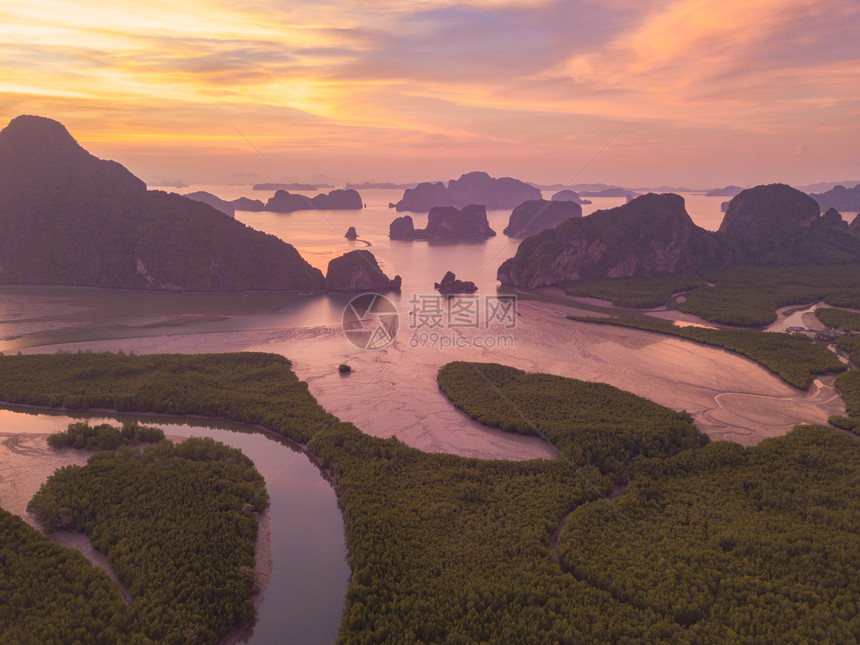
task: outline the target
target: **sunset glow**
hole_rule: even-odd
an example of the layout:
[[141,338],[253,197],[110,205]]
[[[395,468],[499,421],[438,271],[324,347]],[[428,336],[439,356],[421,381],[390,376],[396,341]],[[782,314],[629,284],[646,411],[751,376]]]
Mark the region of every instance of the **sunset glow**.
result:
[[780,181],[798,184],[860,178],[858,117],[860,113],[860,6],[849,2],[792,0],[636,2],[483,1],[465,5],[437,0],[406,2],[221,1],[119,3],[96,0],[10,0],[0,5],[0,120],[4,123],[20,113],[38,114],[60,120],[80,142],[99,156],[117,159],[143,178],[174,177],[192,183],[229,181],[238,175],[278,179],[239,133],[247,137],[293,180],[324,174],[339,181],[444,179],[475,169],[541,182],[567,182],[617,134],[623,132],[576,180],[642,185],[681,184],[696,187]]

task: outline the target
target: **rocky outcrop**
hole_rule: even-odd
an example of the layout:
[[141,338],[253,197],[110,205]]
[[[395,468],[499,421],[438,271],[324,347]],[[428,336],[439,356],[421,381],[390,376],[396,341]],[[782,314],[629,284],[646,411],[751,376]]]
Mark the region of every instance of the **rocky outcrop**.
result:
[[827,226],[844,229],[848,229],[848,224],[842,217],[838,210],[834,208],[829,208],[814,225],[819,226]]
[[526,287],[546,286],[569,280],[693,273],[704,267],[715,267],[747,263],[780,265],[810,263],[844,263],[860,261],[860,236],[854,235],[846,224],[834,209],[819,217],[817,204],[809,196],[786,185],[774,184],[741,191],[729,204],[728,211],[718,232],[712,233],[696,226],[685,211],[683,198],[673,194],[648,194],[617,208],[599,211],[587,217],[566,220],[554,228],[525,239],[520,245],[515,256],[502,264],[497,278],[504,284]]
[[315,210],[315,207],[310,197],[303,195],[290,193],[285,190],[278,190],[267,202],[265,206],[266,211],[282,213],[288,213],[303,210]]
[[439,207],[431,209],[429,213],[427,226],[424,231],[427,238],[448,238],[474,240],[495,236],[495,231],[489,225],[485,206],[476,204],[464,206],[461,210],[453,207]]
[[473,293],[477,291],[477,287],[473,281],[464,281],[458,280],[453,272],[447,271],[441,282],[434,283],[434,288],[444,295],[468,293]]
[[432,208],[438,206],[449,206],[453,204],[453,199],[449,194],[446,185],[441,182],[429,183],[431,182],[422,182],[412,189],[406,189],[401,200],[394,204],[394,208],[398,211],[427,212]]
[[447,186],[441,182],[432,183],[426,182],[419,184],[413,189],[406,189],[403,197],[395,206],[397,211],[427,212],[436,207],[447,206],[459,208],[474,204],[484,205],[487,210],[495,210],[513,208],[524,201],[541,198],[540,190],[530,185],[515,179],[507,177],[495,179],[483,172],[473,172],[462,175],[458,180],[450,180]]
[[358,236],[356,230],[354,226],[350,226],[347,231],[345,235],[345,239],[353,240],[357,239]]
[[744,190],[730,202],[718,235],[720,242],[731,249],[735,257],[742,261],[778,265],[809,263],[834,263],[855,262],[860,260],[860,238],[852,234],[837,210],[831,209],[819,216],[819,206],[811,197],[800,191],[784,184],[772,184]]
[[420,236],[416,235],[416,230],[411,216],[407,215],[396,218],[391,223],[389,229],[389,238],[395,240],[410,240],[419,239]]
[[577,192],[569,189],[564,189],[552,195],[551,201],[571,201],[581,205],[588,205],[592,203],[590,200],[582,199]]
[[860,211],[860,183],[851,188],[847,188],[841,185],[836,186],[830,190],[823,193],[811,194],[810,197],[816,201],[822,210],[834,208],[840,211],[855,212]]
[[251,199],[244,197],[240,197],[231,202],[235,210],[242,211],[258,212],[265,210],[265,206],[262,201],[255,199]]
[[553,228],[565,220],[574,217],[582,217],[582,209],[580,205],[572,201],[550,201],[542,200],[529,200],[516,207],[511,214],[508,225],[502,233],[511,237],[527,237],[546,229]]
[[776,250],[785,250],[798,245],[811,225],[819,219],[819,206],[813,199],[804,193],[785,184],[770,184],[744,190],[731,200],[719,230],[722,235],[749,256],[760,256]]
[[354,210],[363,208],[363,202],[359,193],[353,189],[335,189],[326,194],[319,194],[312,199],[315,208],[319,210]]
[[567,219],[556,227],[525,239],[520,245],[515,256],[502,264],[498,271],[498,279],[504,284],[531,288],[552,285],[567,280],[641,276],[694,272],[707,263],[721,263],[726,260],[724,252],[711,233],[695,225],[685,210],[683,197],[672,194],[647,194],[617,208],[598,211],[584,218]]
[[390,239],[405,240],[443,238],[459,240],[475,240],[495,236],[495,232],[489,225],[485,208],[481,205],[469,205],[460,210],[453,207],[434,207],[428,215],[428,221],[426,229],[415,229],[411,216],[400,216],[390,223],[389,234]]
[[116,162],[100,160],[86,152],[59,122],[40,117],[20,115],[0,133],[0,284],[49,284],[142,289],[209,290],[311,290],[324,288],[323,274],[303,260],[295,248],[273,236],[252,229],[209,206],[176,194],[147,190],[145,184]]
[[366,250],[354,250],[330,261],[328,267],[326,275],[326,288],[331,291],[375,291],[380,292],[399,291],[401,287],[401,277],[396,275],[394,279],[389,279],[380,268],[374,255]]
[[198,191],[196,192],[188,193],[183,195],[184,197],[207,204],[219,211],[230,217],[235,217],[235,206],[230,202],[220,199],[215,195],[205,191]]
[[335,189],[326,194],[319,194],[312,198],[303,195],[290,193],[284,190],[278,190],[273,197],[268,200],[264,210],[282,213],[287,213],[302,210],[354,210],[363,208],[363,203],[361,197],[357,191],[351,189],[341,190]]

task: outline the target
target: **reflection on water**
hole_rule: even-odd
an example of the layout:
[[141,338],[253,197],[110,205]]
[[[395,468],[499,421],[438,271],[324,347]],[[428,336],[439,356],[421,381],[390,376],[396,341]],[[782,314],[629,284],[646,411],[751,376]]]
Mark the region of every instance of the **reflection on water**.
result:
[[44,434],[64,430],[71,421],[87,419],[93,424],[137,419],[143,423],[160,427],[170,436],[207,436],[240,450],[251,459],[265,479],[271,501],[270,516],[273,558],[272,575],[252,634],[245,642],[266,645],[270,643],[330,645],[335,640],[350,574],[346,559],[342,519],[333,488],[304,454],[291,448],[288,443],[233,423],[214,423],[158,416],[136,415],[105,416],[81,413],[73,417],[52,411],[36,412],[7,407],[0,409],[0,433]]
[[[174,293],[65,287],[30,286],[24,287],[0,287],[0,351],[12,351],[25,347],[107,339],[252,330],[273,330],[338,324],[348,298],[343,295],[307,294],[275,292],[215,293]],[[291,242],[309,262],[325,272],[329,260],[355,248],[370,248],[387,274],[403,276],[403,295],[392,297],[404,314],[411,294],[435,294],[433,285],[450,269],[461,279],[475,282],[483,296],[503,292],[495,278],[498,265],[514,254],[520,241],[503,235],[510,211],[488,211],[488,219],[497,236],[471,244],[440,241],[393,241],[388,238],[388,225],[399,214],[387,204],[398,200],[403,191],[371,190],[362,192],[367,208],[353,211],[299,211],[287,214],[264,212],[237,212],[237,220]],[[692,218],[710,229],[719,225],[719,199],[690,194],[685,195]],[[251,191],[249,187],[204,187],[186,189],[205,189],[227,198],[244,194],[265,200],[270,195]],[[625,200],[617,198],[592,198],[593,204],[584,207],[584,212],[617,206]],[[348,241],[342,236],[349,226],[356,226],[360,240]],[[411,213],[417,227],[426,226],[427,214]],[[715,203],[717,217],[711,212]]]
[[181,293],[102,289],[78,287],[24,286],[0,286],[0,351],[16,350],[23,347],[93,340],[212,332],[270,329],[327,324],[341,316],[343,296],[281,292],[247,292],[233,293],[201,292]]

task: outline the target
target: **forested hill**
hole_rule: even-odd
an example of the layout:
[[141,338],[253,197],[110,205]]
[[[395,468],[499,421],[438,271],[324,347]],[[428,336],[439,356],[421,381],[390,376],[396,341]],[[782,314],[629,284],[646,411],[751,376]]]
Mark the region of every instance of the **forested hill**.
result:
[[54,284],[141,289],[204,290],[275,290],[324,289],[323,273],[306,262],[292,246],[275,237],[250,228],[203,203],[160,191],[147,191],[145,184],[116,162],[98,159],[82,148],[59,122],[38,116],[17,116],[0,133],[0,284]]

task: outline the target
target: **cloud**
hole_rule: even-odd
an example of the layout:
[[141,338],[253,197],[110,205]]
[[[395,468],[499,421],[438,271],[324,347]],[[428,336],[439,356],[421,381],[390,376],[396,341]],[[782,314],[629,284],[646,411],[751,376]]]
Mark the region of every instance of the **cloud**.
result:
[[[856,29],[860,21],[860,7],[849,3],[770,0],[749,1],[725,0],[717,4],[706,0],[682,0],[655,10],[632,30],[593,51],[568,58],[556,78],[591,84],[594,88],[623,89],[636,94],[640,100],[637,110],[643,115],[661,111],[670,118],[695,120],[701,118],[716,122],[758,122],[773,118],[775,106],[790,119],[800,117],[815,97],[824,102],[859,96],[860,91],[855,40]],[[834,71],[839,79],[834,86]]]
[[[565,167],[572,156],[593,154],[624,124],[631,124],[614,147],[619,163],[655,165],[646,151],[689,162],[705,152],[729,167],[739,151],[757,146],[755,157],[778,164],[799,145],[805,163],[821,162],[827,145],[832,159],[843,159],[860,143],[855,125],[860,108],[860,60],[855,42],[860,24],[860,5],[836,0],[654,0],[478,0],[468,3],[445,0],[316,0],[188,0],[179,8],[174,2],[106,3],[101,0],[7,0],[0,8],[0,119],[22,112],[41,112],[67,121],[84,140],[115,142],[142,150],[228,150],[245,145],[226,124],[234,122],[282,149],[371,151],[377,155],[419,155],[430,148],[466,158],[512,159],[531,155]],[[776,137],[792,138],[791,146],[776,146]]]

